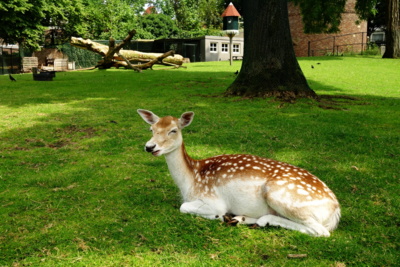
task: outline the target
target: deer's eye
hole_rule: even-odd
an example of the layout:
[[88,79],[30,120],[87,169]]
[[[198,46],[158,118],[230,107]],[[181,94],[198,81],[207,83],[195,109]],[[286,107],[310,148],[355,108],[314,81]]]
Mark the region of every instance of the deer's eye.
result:
[[168,135],[172,134],[176,134],[177,133],[177,129],[175,129],[171,130],[168,134]]

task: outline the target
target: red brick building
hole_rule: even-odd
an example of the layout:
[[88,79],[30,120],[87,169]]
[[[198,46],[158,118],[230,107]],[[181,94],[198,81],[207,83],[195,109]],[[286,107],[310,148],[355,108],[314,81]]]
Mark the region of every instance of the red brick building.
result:
[[342,19],[340,27],[340,32],[336,34],[305,34],[303,30],[303,25],[299,7],[295,6],[292,2],[288,2],[289,18],[290,28],[295,52],[297,57],[312,56],[320,56],[330,54],[338,54],[352,52],[358,53],[366,48],[367,36],[367,21],[362,21],[357,25],[358,16],[355,12],[355,6],[356,0],[348,0],[346,3],[345,11],[342,15]]

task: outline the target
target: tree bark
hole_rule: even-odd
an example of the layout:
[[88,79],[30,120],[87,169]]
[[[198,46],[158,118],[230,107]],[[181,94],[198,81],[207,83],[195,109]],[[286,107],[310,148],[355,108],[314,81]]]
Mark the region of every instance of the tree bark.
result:
[[290,32],[288,15],[287,0],[272,0],[268,1],[258,0],[248,0],[243,2],[244,28],[244,56],[241,70],[236,79],[227,90],[226,94],[231,95],[263,97],[295,98],[304,97],[316,97],[315,93],[308,85],[304,75],[297,61],[294,51]]
[[388,0],[388,19],[386,33],[386,45],[385,52],[382,58],[400,58],[400,9],[399,0]]

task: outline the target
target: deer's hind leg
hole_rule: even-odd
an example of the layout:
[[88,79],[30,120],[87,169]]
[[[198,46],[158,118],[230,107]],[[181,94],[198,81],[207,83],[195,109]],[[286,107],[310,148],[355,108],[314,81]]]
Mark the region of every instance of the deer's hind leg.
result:
[[329,237],[330,235],[329,231],[325,227],[319,223],[315,221],[309,221],[306,225],[292,221],[286,218],[275,215],[268,214],[260,217],[261,218],[253,218],[245,216],[236,216],[232,219],[238,221],[239,224],[253,224],[257,225],[261,227],[270,226],[278,226],[286,229],[298,231],[304,233],[315,236],[324,236]]
[[201,216],[202,217],[209,219],[216,219],[223,220],[223,217],[226,213],[227,212],[224,204],[213,201],[212,205],[208,203],[207,202],[206,200],[198,199],[197,200],[183,203],[180,208],[180,212],[184,213],[188,213]]

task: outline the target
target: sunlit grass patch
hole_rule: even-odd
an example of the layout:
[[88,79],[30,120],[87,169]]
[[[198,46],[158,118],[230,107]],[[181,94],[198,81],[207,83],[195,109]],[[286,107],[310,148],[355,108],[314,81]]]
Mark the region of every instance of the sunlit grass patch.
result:
[[[35,82],[30,74],[16,75],[17,82],[11,83],[6,75],[0,77],[0,229],[0,266],[157,266],[208,266],[212,265],[279,266],[347,266],[351,265],[394,266],[399,262],[398,246],[399,206],[399,104],[399,61],[370,58],[325,57],[298,59],[312,88],[319,94],[348,96],[358,100],[336,99],[338,109],[319,108],[320,102],[308,99],[298,100],[296,104],[283,103],[270,99],[247,99],[222,97],[223,92],[235,78],[234,72],[240,69],[240,62],[209,62],[187,64],[188,69],[146,71],[141,74],[126,70],[102,70],[58,73],[53,82]],[[330,238],[314,238],[292,231],[272,227],[253,229],[243,226],[232,228],[218,221],[212,221],[179,212],[180,195],[169,174],[164,159],[153,157],[143,151],[144,144],[150,137],[149,127],[136,113],[137,108],[149,109],[160,115],[178,116],[185,111],[195,111],[194,122],[184,130],[185,143],[191,156],[201,158],[227,153],[249,153],[288,162],[307,169],[325,181],[338,197],[342,207],[342,218],[338,228]],[[303,259],[288,258],[288,254],[307,254]]]

